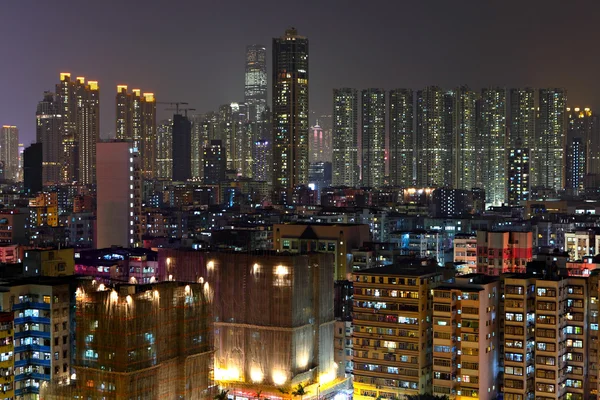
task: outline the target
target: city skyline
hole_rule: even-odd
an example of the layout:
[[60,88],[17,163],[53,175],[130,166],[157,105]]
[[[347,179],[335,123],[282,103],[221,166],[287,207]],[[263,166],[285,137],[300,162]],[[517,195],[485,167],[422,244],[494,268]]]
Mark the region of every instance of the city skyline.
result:
[[[53,7],[41,5],[33,9],[17,3],[4,3],[0,8],[6,20],[0,31],[6,32],[0,40],[7,58],[14,61],[0,66],[0,75],[12,78],[0,97],[0,124],[17,125],[25,144],[33,142],[35,134],[35,119],[30,116],[45,90],[50,90],[57,74],[68,70],[96,78],[102,88],[101,102],[108,105],[117,84],[137,85],[155,93],[161,101],[187,101],[201,113],[216,109],[219,105],[243,100],[245,48],[249,45],[262,43],[270,53],[272,36],[292,25],[312,40],[311,64],[312,76],[310,105],[316,115],[331,114],[331,89],[342,87],[420,88],[432,85],[449,88],[467,84],[474,92],[486,87],[566,87],[573,106],[600,108],[592,78],[600,63],[599,57],[588,51],[585,61],[567,58],[554,59],[552,48],[568,46],[574,51],[586,49],[585,41],[571,41],[571,37],[593,37],[596,30],[590,19],[598,5],[585,4],[587,12],[578,15],[578,24],[565,19],[565,23],[555,24],[564,14],[556,2],[547,3],[541,8],[532,3],[520,4],[520,13],[512,14],[510,5],[478,5],[474,7],[457,7],[439,2],[427,4],[382,4],[379,8],[380,21],[371,29],[344,30],[345,44],[338,45],[341,25],[313,22],[340,20],[347,26],[359,26],[363,15],[351,6],[340,8],[334,4],[309,4],[290,19],[288,10],[273,7],[273,3],[262,3],[261,7],[212,5],[203,8],[202,13],[218,15],[226,10],[232,13],[231,22],[216,27],[213,23],[193,24],[195,6],[189,3],[172,10],[174,22],[163,23],[160,4],[154,2],[146,8],[136,7],[136,0],[113,8],[116,3],[110,1],[82,7]],[[64,28],[56,32],[57,40],[80,45],[79,50],[47,58],[47,49],[40,40],[44,18],[49,16]],[[114,135],[114,109],[104,106],[101,110],[100,136]],[[116,17],[130,21],[122,30],[108,33],[100,27]],[[413,15],[391,36],[385,32],[398,13]],[[74,14],[87,12],[95,15],[86,24],[72,23]],[[468,23],[468,28],[448,30],[457,18]],[[162,120],[170,115],[163,107],[157,107],[157,119]],[[15,23],[25,15],[31,23],[23,26]],[[175,65],[168,61],[176,56],[183,61]],[[355,57],[350,50],[359,48],[361,57]],[[511,31],[502,28],[510,18]],[[410,34],[418,28],[427,35]],[[188,52],[192,45],[203,52]],[[133,61],[115,63],[117,59]],[[524,46],[510,45],[518,41]]]

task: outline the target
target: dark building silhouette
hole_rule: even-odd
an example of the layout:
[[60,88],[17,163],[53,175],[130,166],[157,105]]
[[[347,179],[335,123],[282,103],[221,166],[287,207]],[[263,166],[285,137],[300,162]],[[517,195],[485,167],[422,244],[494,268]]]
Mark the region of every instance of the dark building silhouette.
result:
[[226,175],[226,153],[221,140],[212,140],[210,146],[204,147],[204,184],[217,184],[225,179]]
[[43,155],[41,143],[34,143],[25,149],[23,155],[24,191],[27,194],[33,194],[42,191],[43,185],[42,175],[43,171],[42,162]]
[[173,181],[186,181],[191,178],[191,122],[187,117],[176,113],[173,117],[172,144],[173,171],[172,176]]

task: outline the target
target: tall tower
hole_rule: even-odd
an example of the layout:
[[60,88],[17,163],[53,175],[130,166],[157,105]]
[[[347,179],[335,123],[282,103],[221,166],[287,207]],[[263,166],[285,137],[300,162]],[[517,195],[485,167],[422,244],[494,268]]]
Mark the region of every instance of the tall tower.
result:
[[89,81],[86,85],[83,78],[77,78],[78,82],[78,90],[77,103],[78,107],[77,114],[78,140],[77,138],[78,164],[78,182],[85,185],[96,184],[96,145],[99,139],[100,110],[99,86],[97,81]]
[[118,85],[116,97],[116,131],[117,139],[132,141],[134,147],[137,151],[141,160],[141,167],[145,178],[150,179],[154,179],[157,174],[157,167],[156,163],[157,155],[156,144],[157,140],[156,123],[156,101],[154,93],[144,93],[139,89],[133,89],[129,94],[127,85]]
[[62,120],[61,181],[68,183],[75,182],[82,184],[95,184],[96,170],[96,146],[99,136],[99,115],[100,111],[99,86],[97,81],[90,81],[86,84],[84,77],[78,77],[73,81],[70,73],[60,73],[60,83],[56,87],[58,110]]
[[[299,36],[295,28],[289,28],[282,37],[273,39],[273,88],[272,92],[273,132],[273,188],[276,194],[275,201],[287,203],[291,198],[291,192],[296,186],[308,184],[309,151],[308,147],[309,113],[309,65],[308,61],[309,43],[307,38]],[[285,195],[282,199],[281,194]]]
[[76,180],[78,163],[77,158],[77,140],[78,136],[77,131],[77,82],[71,81],[71,73],[60,73],[60,83],[56,85],[58,113],[61,117],[62,122],[61,137],[61,153],[60,155],[61,173],[60,181],[69,183]]
[[506,171],[507,155],[506,150],[507,146],[506,129],[506,90],[502,88],[490,88],[482,90],[480,113],[480,133],[478,135],[482,142],[481,170],[483,173],[483,188],[485,189],[487,202],[493,205],[500,205],[505,201],[506,191]]
[[142,230],[142,183],[141,164],[136,150],[129,141],[112,141],[98,143],[98,174],[97,197],[97,242],[98,248],[105,248],[114,245],[126,247],[136,247],[141,244]]
[[374,88],[370,89],[366,89],[362,91],[362,135],[361,139],[362,149],[362,182],[363,186],[372,187],[379,187],[384,185],[385,171],[385,133],[386,107],[385,90],[381,89]]
[[346,186],[353,187],[358,186],[359,182],[358,151],[358,129],[357,125],[358,117],[358,93],[356,89],[346,88],[334,89],[333,94],[333,139],[332,181],[333,186]]
[[597,122],[590,108],[576,108],[567,108],[567,152],[565,157],[566,161],[566,184],[565,189],[570,189],[575,191],[584,189],[583,179],[585,174],[590,174],[597,173],[598,155],[597,149],[600,138],[597,137]]
[[19,171],[19,132],[17,126],[4,125],[0,131],[0,161],[4,163],[4,178],[15,182],[18,179]]
[[262,121],[262,117],[267,107],[267,77],[266,48],[262,45],[249,45],[246,49],[245,83],[244,100],[248,107],[248,119],[252,122]]
[[176,113],[173,117],[172,134],[172,154],[176,156],[173,157],[172,179],[175,181],[186,181],[191,178],[191,123],[187,117]]
[[445,94],[439,87],[433,86],[419,91],[417,95],[417,130],[416,135],[417,185],[425,187],[434,186],[444,186],[449,184],[448,179],[450,167],[450,158],[452,146],[451,139],[446,131],[445,118]]
[[409,89],[396,89],[390,91],[389,108],[389,128],[390,132],[389,143],[389,156],[390,162],[389,172],[391,185],[405,187],[413,185],[414,181],[413,167],[414,155],[413,107],[413,92]]
[[58,102],[55,97],[55,93],[45,92],[43,100],[38,103],[36,113],[36,142],[42,144],[42,158],[43,162],[42,181],[45,184],[53,184],[61,182],[62,158],[63,152],[62,129],[63,125]]
[[511,147],[517,147],[517,139],[521,143],[520,147],[525,148],[530,148],[534,147],[535,135],[535,123],[536,119],[535,102],[535,92],[533,88],[524,88],[520,89],[510,89],[510,109],[509,124],[510,134],[509,138]]
[[479,154],[479,142],[477,136],[477,93],[471,90],[467,86],[457,88],[454,92],[453,122],[454,124],[452,133],[453,143],[452,165],[453,169],[453,187],[457,189],[471,190],[472,188],[480,186],[481,166],[477,158]]
[[172,120],[167,120],[160,123],[157,128],[157,142],[156,146],[157,150],[157,156],[156,160],[157,168],[157,173],[156,178],[160,180],[172,180],[173,165],[172,150],[173,140],[172,136],[173,128],[173,124]]
[[520,143],[518,140],[515,148],[511,148],[508,150],[507,185],[507,194],[506,198],[510,206],[517,206],[521,204],[521,202],[529,200],[530,194],[530,150],[526,148],[519,148]]
[[567,118],[566,111],[567,93],[565,89],[557,88],[539,90],[539,128],[537,144],[539,150],[537,159],[536,186],[559,190],[563,188],[565,183],[564,175],[564,154],[566,142]]

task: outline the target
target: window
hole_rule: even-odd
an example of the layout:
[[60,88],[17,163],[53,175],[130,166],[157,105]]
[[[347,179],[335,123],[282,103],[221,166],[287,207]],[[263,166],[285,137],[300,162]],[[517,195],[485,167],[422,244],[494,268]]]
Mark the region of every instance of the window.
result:
[[54,355],[54,359],[57,360],[59,359],[59,352],[55,352]]

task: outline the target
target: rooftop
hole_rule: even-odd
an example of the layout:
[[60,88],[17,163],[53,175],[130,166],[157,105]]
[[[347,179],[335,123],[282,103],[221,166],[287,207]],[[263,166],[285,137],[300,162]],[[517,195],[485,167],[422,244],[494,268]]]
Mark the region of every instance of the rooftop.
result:
[[408,263],[406,264],[396,264],[362,270],[354,273],[354,275],[389,275],[406,276],[417,277],[442,274],[442,268],[431,266],[425,266],[418,264]]

